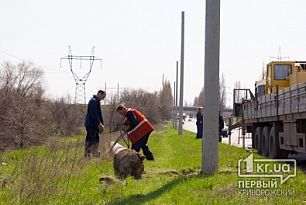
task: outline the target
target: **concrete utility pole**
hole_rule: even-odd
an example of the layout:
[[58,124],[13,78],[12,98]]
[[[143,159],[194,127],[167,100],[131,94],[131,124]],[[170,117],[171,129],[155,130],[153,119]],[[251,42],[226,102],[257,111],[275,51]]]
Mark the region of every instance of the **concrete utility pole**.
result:
[[176,86],[176,82],[174,80],[173,89],[173,94],[174,98],[173,99],[173,103],[172,116],[173,128],[176,128],[175,123],[176,125],[176,113],[175,106],[176,96],[175,95],[176,91],[175,90]]
[[205,56],[204,79],[204,114],[202,146],[202,168],[201,172],[204,174],[213,175],[217,171],[218,167],[218,133],[219,89],[219,55],[220,33],[220,0],[206,0],[206,12],[205,35]]
[[183,100],[184,76],[184,11],[182,11],[181,22],[182,20],[181,29],[181,61],[180,66],[181,70],[180,77],[180,92],[179,109],[179,125],[178,134],[181,135],[182,135],[183,127],[182,129],[183,121]]
[[177,113],[178,103],[178,61],[176,61],[176,85],[175,92],[176,90],[175,95],[175,127],[177,130],[177,115],[178,111]]

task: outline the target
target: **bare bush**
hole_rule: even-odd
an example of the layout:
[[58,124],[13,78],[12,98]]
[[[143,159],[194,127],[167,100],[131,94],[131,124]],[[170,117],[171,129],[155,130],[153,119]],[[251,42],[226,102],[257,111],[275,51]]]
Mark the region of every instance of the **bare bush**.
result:
[[84,119],[84,111],[85,107],[84,105],[76,104],[72,104],[71,102],[71,98],[68,96],[64,97],[66,98],[63,97],[49,103],[49,108],[51,120],[51,125],[55,134],[69,136],[73,134],[80,134],[81,132],[81,128],[83,127]]
[[77,185],[72,185],[71,180],[72,176],[81,175],[81,169],[86,163],[80,151],[81,144],[79,140],[78,141],[65,143],[61,142],[55,142],[47,146],[45,150],[33,149],[26,150],[21,158],[22,160],[16,162],[15,171],[12,173],[11,178],[13,182],[10,186],[13,202],[23,204],[49,204],[46,202],[52,198],[56,198],[60,204],[64,203],[66,196],[69,195],[74,194]]
[[119,116],[116,110],[116,109],[118,105],[118,97],[116,96],[110,96],[109,99],[109,104],[102,107],[103,111],[104,122],[106,126],[107,127],[109,128],[109,132],[118,131],[120,124],[122,124],[122,117]]
[[41,144],[48,135],[47,117],[46,110],[46,105],[44,97],[43,98],[44,91],[41,86],[40,80],[43,74],[41,70],[30,63],[21,63],[17,65],[13,65],[8,63],[4,63],[1,68],[0,79],[0,138],[1,142],[0,147],[1,150],[9,148],[19,147],[21,148],[33,144]]
[[153,123],[157,123],[160,117],[158,107],[158,94],[157,92],[151,93],[145,91],[141,89],[135,90],[131,90],[125,89],[121,94],[121,96],[120,101],[126,105],[128,107],[132,107],[140,110],[146,117],[149,121]]
[[[86,192],[85,188],[90,183],[97,183],[100,176],[108,171],[101,168],[101,164],[105,162],[104,160],[111,160],[112,158],[110,151],[110,142],[115,136],[113,132],[112,135],[102,136],[102,140],[100,144],[102,153],[101,157],[89,160],[83,157],[83,142],[82,138],[74,138],[67,141],[62,139],[59,141],[53,141],[42,148],[29,148],[24,150],[18,154],[14,154],[14,170],[8,172],[0,177],[0,189],[9,190],[4,196],[13,204],[83,204],[83,201],[75,201],[75,195],[82,195]],[[93,169],[88,169],[88,165],[96,167]],[[0,154],[0,162],[3,160]],[[8,161],[5,158],[10,156],[5,156],[4,161]]]

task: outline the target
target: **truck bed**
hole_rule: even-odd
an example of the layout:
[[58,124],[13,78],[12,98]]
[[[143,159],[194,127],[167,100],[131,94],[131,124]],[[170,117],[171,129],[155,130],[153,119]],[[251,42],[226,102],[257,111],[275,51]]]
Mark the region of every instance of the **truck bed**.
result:
[[247,100],[242,103],[242,117],[245,124],[251,123],[273,121],[288,119],[306,119],[306,82],[291,86],[291,87],[280,90],[278,92],[264,95],[257,98],[257,100]]

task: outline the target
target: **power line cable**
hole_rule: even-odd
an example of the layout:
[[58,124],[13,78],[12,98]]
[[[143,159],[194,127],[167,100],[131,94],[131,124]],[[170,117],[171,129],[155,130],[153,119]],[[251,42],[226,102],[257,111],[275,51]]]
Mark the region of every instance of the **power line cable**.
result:
[[[39,64],[32,62],[34,61],[29,61],[34,65],[38,67],[45,68],[47,69],[43,69],[44,72],[50,74],[69,74],[69,72],[60,70],[61,69],[56,70],[58,69],[51,69],[48,67],[44,65],[37,65]],[[6,55],[21,61],[25,62],[28,61],[24,59],[12,54],[1,49],[0,48],[0,52]]]

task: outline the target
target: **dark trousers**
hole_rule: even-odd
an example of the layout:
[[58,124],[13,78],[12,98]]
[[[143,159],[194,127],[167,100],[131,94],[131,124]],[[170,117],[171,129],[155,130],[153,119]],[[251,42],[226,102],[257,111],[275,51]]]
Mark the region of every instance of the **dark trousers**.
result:
[[91,151],[91,147],[92,149],[95,145],[97,147],[99,143],[99,132],[98,128],[88,127],[86,127],[87,135],[86,133],[85,146],[85,156],[87,152],[88,153],[92,152]]
[[196,138],[202,138],[203,128],[203,124],[201,123],[196,123],[197,127],[197,131]]
[[150,152],[148,145],[147,147],[147,143],[150,133],[147,134],[142,138],[134,144],[132,144],[132,149],[136,151],[137,152],[139,152],[141,148],[143,152],[143,153],[146,157],[148,159],[152,159],[153,157],[153,155],[151,151]]

